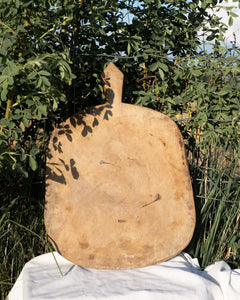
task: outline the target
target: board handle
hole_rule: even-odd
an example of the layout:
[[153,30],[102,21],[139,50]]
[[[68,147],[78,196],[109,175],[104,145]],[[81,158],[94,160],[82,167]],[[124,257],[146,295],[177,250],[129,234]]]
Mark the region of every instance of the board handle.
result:
[[124,76],[122,72],[111,62],[110,62],[106,68],[104,70],[102,74],[103,83],[104,87],[104,92],[106,99],[107,103],[108,103],[113,107],[111,108],[115,108],[119,107],[122,101],[122,96],[123,82]]

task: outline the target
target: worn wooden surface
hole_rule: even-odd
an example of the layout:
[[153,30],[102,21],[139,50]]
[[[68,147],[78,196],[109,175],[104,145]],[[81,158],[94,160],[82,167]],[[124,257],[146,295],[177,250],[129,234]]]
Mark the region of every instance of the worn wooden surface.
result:
[[195,224],[195,210],[190,179],[182,137],[175,123],[168,117],[158,112],[142,107],[121,103],[123,75],[111,62],[103,74],[105,93],[107,97],[107,103],[76,115],[70,118],[55,129],[50,140],[47,164],[46,189],[45,223],[47,232],[56,249],[66,258],[75,263],[86,267],[106,269],[122,269],[142,267],[160,262],[173,257],[186,247],[192,236]]

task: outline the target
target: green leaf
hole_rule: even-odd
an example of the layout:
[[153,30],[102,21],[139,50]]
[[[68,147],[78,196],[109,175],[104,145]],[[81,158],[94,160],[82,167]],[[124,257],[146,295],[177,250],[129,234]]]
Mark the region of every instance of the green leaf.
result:
[[31,106],[35,103],[34,102],[33,100],[28,100],[30,99],[26,100],[26,104],[30,106]]
[[23,117],[22,119],[23,125],[27,128],[29,125],[29,120]]
[[66,61],[62,60],[60,61],[59,61],[58,65],[63,67],[65,70],[65,72],[69,74],[70,76],[71,72],[71,69],[69,65]]
[[30,155],[29,158],[29,165],[34,172],[38,167],[38,166],[37,162],[34,157]]
[[20,120],[22,118],[22,114],[19,113],[19,114],[15,112],[14,116],[13,114],[13,119],[16,120]]
[[65,70],[61,65],[59,66],[60,76],[61,80],[65,79]]
[[41,77],[43,85],[47,86],[45,87],[50,87],[51,85],[51,84],[48,78],[43,76]]
[[7,100],[7,96],[8,90],[7,89],[3,89],[1,93],[1,97],[2,101],[6,101]]
[[40,105],[42,106],[38,106],[37,108],[40,113],[45,116],[47,116],[47,106],[45,105]]
[[11,135],[14,140],[16,141],[18,138],[18,136],[17,131],[11,131]]
[[19,8],[19,0],[15,0],[16,9],[17,8]]
[[28,172],[22,168],[20,168],[20,172],[24,175],[25,178],[28,178]]
[[7,75],[1,75],[0,78],[0,84],[5,81],[8,77]]
[[202,75],[202,72],[199,70],[194,69],[190,69],[190,73],[195,76],[198,77]]
[[168,66],[166,64],[159,62],[158,63],[158,67],[162,69],[163,71],[168,72]]
[[158,71],[160,76],[163,81],[164,79],[164,71],[163,73],[162,69],[159,68]]
[[44,70],[42,70],[38,73],[41,75],[46,76],[51,76],[51,75],[48,71]]
[[222,90],[215,92],[214,94],[221,96],[223,96],[230,93],[228,92],[230,91],[226,90],[222,89]]
[[106,35],[106,33],[103,28],[99,28],[99,33],[102,35]]
[[12,61],[8,60],[7,65],[8,70],[9,68],[9,75],[14,76],[18,75],[19,73],[20,67],[16,65],[17,64]]
[[137,51],[138,51],[139,47],[137,42],[135,41],[131,41],[131,45],[134,50]]
[[35,79],[38,73],[35,71],[33,71],[29,74],[28,74],[27,78],[30,80],[34,79],[34,77]]
[[230,15],[233,17],[239,17],[239,15],[233,12],[230,12]]
[[131,45],[132,44],[128,43],[127,48],[127,54],[130,55],[131,51]]
[[30,156],[35,156],[36,155],[41,151],[37,148],[31,148],[30,152]]
[[25,161],[27,157],[27,156],[23,151],[20,155],[20,159],[21,161]]
[[53,103],[53,111],[56,111],[57,107],[58,109],[58,104],[54,98]]
[[228,25],[231,26],[233,25],[233,20],[232,16],[230,16],[228,21]]
[[37,81],[36,89],[40,88],[42,85],[42,77],[39,77]]
[[156,62],[152,64],[148,67],[150,71],[154,71],[158,69],[158,62]]

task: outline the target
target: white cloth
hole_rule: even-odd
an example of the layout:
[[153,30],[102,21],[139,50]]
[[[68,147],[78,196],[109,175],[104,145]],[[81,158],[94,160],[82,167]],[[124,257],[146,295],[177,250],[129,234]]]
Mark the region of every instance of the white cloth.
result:
[[[240,269],[236,270],[231,270],[227,263],[221,261],[207,267],[205,270],[201,271],[197,259],[192,259],[188,254],[183,253],[165,262],[151,266],[136,269],[126,270],[97,270],[84,268],[73,264],[62,257],[58,253],[54,252],[39,256],[31,260],[26,264],[6,300],[68,300],[72,299],[77,300],[100,300],[104,299],[111,300],[149,300],[154,299],[169,300],[194,299],[209,300],[234,300],[240,299]],[[59,271],[56,261],[57,261],[63,275]]]

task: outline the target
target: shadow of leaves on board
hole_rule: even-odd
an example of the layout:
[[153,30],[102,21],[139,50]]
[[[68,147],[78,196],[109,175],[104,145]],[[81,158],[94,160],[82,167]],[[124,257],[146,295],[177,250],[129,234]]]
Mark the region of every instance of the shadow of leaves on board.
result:
[[[71,175],[74,180],[79,180],[79,172],[76,165],[74,158],[70,158],[67,162],[62,158],[58,158],[58,162],[54,161],[54,154],[55,150],[58,153],[56,157],[60,156],[64,157],[64,144],[74,142],[73,137],[73,132],[76,128],[81,130],[81,134],[84,138],[93,133],[94,128],[100,125],[101,120],[109,120],[113,115],[113,110],[112,112],[114,98],[115,96],[114,91],[111,89],[110,78],[105,78],[104,72],[102,77],[104,82],[105,88],[105,93],[107,101],[106,104],[88,108],[70,117],[68,123],[61,123],[56,129],[54,133],[54,137],[52,139],[52,144],[47,154],[46,179],[47,186],[49,180],[54,181],[58,183],[66,185],[67,181],[64,175],[65,174],[71,171]],[[66,140],[60,137],[65,135]],[[87,118],[90,114],[91,118]],[[91,119],[91,123],[88,121]]]
[[54,163],[48,162],[46,168],[46,182],[47,182],[46,186],[48,186],[48,184],[49,180],[62,184],[66,185],[67,183],[66,179],[64,175],[65,171],[64,173],[64,168],[66,172],[70,172],[72,177],[74,180],[78,180],[79,176],[79,174],[78,169],[77,169],[75,160],[72,158],[70,159],[69,164],[67,163],[62,159],[58,158],[59,162],[60,163]]

